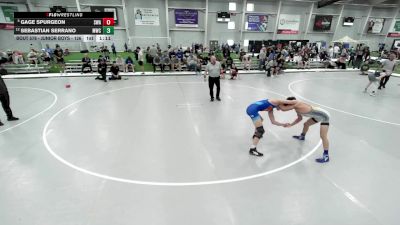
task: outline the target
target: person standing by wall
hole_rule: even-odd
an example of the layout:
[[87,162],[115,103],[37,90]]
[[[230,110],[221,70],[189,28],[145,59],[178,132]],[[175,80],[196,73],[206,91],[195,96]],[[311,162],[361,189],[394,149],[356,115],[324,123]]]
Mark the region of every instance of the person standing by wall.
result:
[[335,45],[333,49],[334,57],[334,58],[338,58],[339,57],[340,47],[337,45]]
[[394,70],[396,65],[395,60],[396,55],[393,53],[391,53],[388,60],[383,61],[382,66],[383,70],[382,71],[387,75],[380,80],[380,84],[378,88],[378,89],[385,88],[385,86],[387,83],[391,75]]
[[330,46],[328,50],[328,55],[330,59],[331,57],[331,60],[334,56],[334,51],[332,46]]
[[214,96],[213,92],[214,84],[215,84],[217,88],[216,99],[219,101],[221,101],[220,96],[219,98],[220,92],[220,80],[221,66],[220,62],[218,62],[215,56],[211,56],[210,61],[207,65],[206,68],[204,76],[204,78],[205,80],[207,75],[209,76],[208,83],[209,81],[209,85],[210,97],[211,97],[210,101],[214,101]]
[[142,75],[144,75],[145,74],[144,69],[144,57],[143,50],[139,47],[137,47],[138,55],[138,63],[139,65],[142,69]]
[[[2,78],[2,75],[6,75],[7,73],[7,71],[3,68],[1,66],[0,71],[0,101],[9,121],[15,121],[20,119],[15,117],[14,118],[12,111],[10,107],[10,100],[8,90],[4,81]],[[0,126],[2,126],[4,125],[0,120]]]
[[264,48],[263,47],[260,51],[259,56],[259,69],[260,71],[264,69],[264,67],[266,59],[266,53]]
[[113,55],[115,58],[117,55],[116,48],[114,43],[113,42],[111,46]]

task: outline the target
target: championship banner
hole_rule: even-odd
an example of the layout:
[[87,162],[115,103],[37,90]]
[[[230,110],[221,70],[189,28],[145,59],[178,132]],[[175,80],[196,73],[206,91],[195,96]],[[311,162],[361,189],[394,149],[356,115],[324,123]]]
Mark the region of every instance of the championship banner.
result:
[[159,13],[158,8],[134,8],[135,16],[135,25],[155,26],[159,26]]
[[175,23],[177,27],[198,27],[198,10],[188,9],[175,9]]
[[370,33],[381,33],[382,30],[384,25],[385,19],[379,19],[373,18],[368,21],[368,28],[367,32]]
[[327,15],[316,15],[315,18],[313,30],[316,31],[329,31],[331,28],[332,20],[333,16]]
[[26,8],[25,6],[10,4],[5,3],[1,4],[0,2],[0,29],[9,30],[13,30],[14,28],[14,12],[22,11],[18,9],[20,8],[22,9],[22,7]]
[[97,6],[91,6],[90,8],[92,12],[113,12],[114,14],[114,24],[117,25],[118,25],[118,19],[117,8],[113,7]]
[[396,39],[393,41],[392,50],[399,50],[400,48],[400,39]]
[[388,34],[388,37],[400,37],[400,20],[396,20],[394,23],[394,26],[393,26]]
[[268,17],[268,15],[264,14],[265,15],[255,14],[249,14],[247,17],[247,21],[245,25],[245,29],[249,31],[258,31],[263,32],[267,31]]
[[300,20],[301,16],[300,15],[282,14],[281,14],[279,19],[278,30],[277,34],[298,34],[299,32]]
[[[14,21],[14,12],[16,12],[18,11],[18,7],[14,6],[7,6],[3,5],[2,7],[1,5],[1,9],[3,17],[0,22],[1,23],[13,23]],[[3,19],[4,17],[4,21]]]

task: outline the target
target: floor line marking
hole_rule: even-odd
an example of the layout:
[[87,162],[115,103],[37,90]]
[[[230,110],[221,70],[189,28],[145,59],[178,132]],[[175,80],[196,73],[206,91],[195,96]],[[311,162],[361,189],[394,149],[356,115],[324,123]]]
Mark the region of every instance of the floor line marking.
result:
[[[50,154],[60,162],[69,167],[73,169],[86,174],[89,175],[108,180],[125,183],[158,186],[193,186],[210,185],[230,183],[249,180],[273,174],[291,167],[301,162],[316,152],[323,142],[321,140],[314,146],[312,150],[298,159],[290,163],[280,167],[264,172],[252,175],[229,179],[215,180],[210,181],[190,182],[162,182],[142,181],[122,178],[98,173],[83,168],[75,165],[71,163],[64,159],[52,150],[48,142],[47,137],[47,131],[50,125],[55,118],[61,113],[73,106],[95,96],[107,93],[112,93],[118,91],[137,87],[148,86],[164,85],[169,84],[204,84],[204,82],[168,82],[164,83],[142,84],[102,92],[91,95],[76,101],[64,107],[54,114],[46,123],[42,133],[42,139],[45,147]],[[284,95],[271,91],[260,89],[266,92],[270,92],[282,96]]]
[[300,94],[293,90],[292,86],[299,83],[307,81],[326,79],[341,79],[356,80],[358,79],[339,78],[319,78],[315,79],[306,79],[298,80],[291,82],[288,86],[289,91],[294,95],[300,98],[314,104],[333,110],[339,112],[350,115],[356,117],[360,118],[374,121],[392,125],[399,126],[400,126],[400,123],[391,122],[383,120],[373,118],[366,116],[361,115],[349,112],[339,109],[338,109],[322,104],[309,99],[302,96]]
[[54,98],[52,104],[42,111],[31,117],[17,124],[6,129],[0,131],[0,135],[1,134],[15,128],[20,126],[36,118],[52,108],[57,102],[58,100],[58,95],[53,92],[49,90],[45,89],[36,88],[30,87],[8,87],[11,89],[29,89],[42,91],[48,93],[50,93]]

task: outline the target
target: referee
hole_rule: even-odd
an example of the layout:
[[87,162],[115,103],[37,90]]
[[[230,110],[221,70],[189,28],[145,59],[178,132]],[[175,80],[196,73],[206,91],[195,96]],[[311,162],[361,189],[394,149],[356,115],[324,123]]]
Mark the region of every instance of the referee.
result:
[[208,74],[209,78],[208,80],[209,84],[210,96],[211,97],[210,101],[214,101],[214,94],[213,92],[214,84],[217,86],[216,100],[221,101],[220,96],[219,98],[220,90],[220,78],[221,66],[220,62],[217,61],[215,56],[211,56],[210,60],[211,61],[207,64],[204,76],[204,80]]
[[[6,86],[4,81],[1,76],[7,74],[7,71],[3,68],[0,67],[0,101],[4,110],[5,111],[8,118],[8,121],[14,121],[19,119],[15,117],[14,117],[12,113],[12,111],[10,107],[10,101],[7,87]],[[4,125],[0,120],[0,126],[2,126]]]

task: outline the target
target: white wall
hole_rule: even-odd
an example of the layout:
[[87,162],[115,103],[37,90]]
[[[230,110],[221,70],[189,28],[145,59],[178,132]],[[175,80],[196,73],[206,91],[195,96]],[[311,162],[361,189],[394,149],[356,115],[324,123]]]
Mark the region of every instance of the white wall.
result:
[[[194,43],[203,43],[205,31],[179,31],[173,30],[169,31],[170,40],[167,39],[168,29],[175,29],[173,9],[165,10],[165,0],[125,0],[128,13],[128,24],[125,23],[122,7],[122,0],[80,0],[82,11],[90,11],[89,7],[82,4],[113,5],[118,9],[119,24],[116,28],[114,38],[117,50],[122,50],[125,42],[129,43],[127,36],[131,37],[130,48],[140,46],[144,48],[158,42],[162,47],[166,47],[169,42],[174,46],[188,46]],[[342,6],[333,5],[318,9],[314,7],[312,18],[305,36],[307,20],[310,14],[311,3],[305,2],[282,1],[281,14],[296,14],[301,16],[300,32],[296,35],[289,35],[277,34],[276,38],[282,40],[288,40],[303,39],[313,41],[324,41],[329,42],[347,35],[356,40],[361,39],[367,41],[373,50],[378,49],[378,43],[385,42],[389,48],[395,38],[387,38],[383,35],[365,34],[361,37],[361,31],[366,32],[364,26],[369,8],[361,6],[353,6],[345,5],[341,19],[338,15]],[[275,29],[279,1],[274,0],[261,0],[247,1],[255,5],[255,13],[264,13],[269,14],[268,32],[244,32],[241,40],[242,21],[243,0],[209,0],[209,12],[207,16],[205,10],[199,11],[199,29],[208,29],[207,40],[217,40],[221,43],[229,39],[240,42],[246,39],[253,40],[272,40]],[[134,7],[158,8],[160,16],[160,26],[135,26],[134,21]],[[26,51],[31,43],[38,48],[46,43],[17,42],[13,39],[13,30],[0,30],[0,49],[20,49]],[[50,6],[58,5],[67,6],[69,11],[77,11],[76,0],[31,0],[34,11],[48,11]],[[227,30],[227,23],[216,23],[216,11],[228,11],[228,5],[230,1],[237,3],[236,15],[231,16],[237,27],[233,30]],[[334,15],[330,32],[313,32],[313,21],[317,13]],[[169,7],[206,8],[206,0],[168,0]],[[370,17],[392,17],[397,8],[380,8],[374,7]],[[348,16],[356,17],[353,27],[342,27],[342,18]],[[80,50],[81,43],[63,42],[62,45],[73,50]],[[387,18],[382,34],[386,34],[390,28],[392,20]],[[339,22],[339,26],[334,36],[333,33]],[[207,28],[204,22],[206,17],[208,18]],[[166,23],[166,14],[169,18],[169,24]],[[126,33],[125,27],[129,27],[129,34]]]

